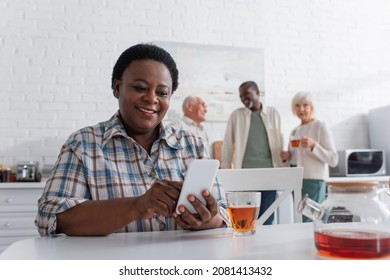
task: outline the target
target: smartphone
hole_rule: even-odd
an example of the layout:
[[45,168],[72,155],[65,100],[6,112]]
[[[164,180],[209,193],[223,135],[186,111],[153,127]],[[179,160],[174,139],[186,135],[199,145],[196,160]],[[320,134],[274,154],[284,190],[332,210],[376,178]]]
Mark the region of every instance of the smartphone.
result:
[[189,164],[188,168],[181,191],[179,197],[176,208],[176,214],[182,214],[178,209],[179,205],[184,205],[190,213],[194,213],[198,213],[187,199],[188,195],[192,194],[196,197],[206,206],[206,202],[202,195],[202,191],[206,189],[211,192],[220,164],[218,160],[214,159],[193,159]]

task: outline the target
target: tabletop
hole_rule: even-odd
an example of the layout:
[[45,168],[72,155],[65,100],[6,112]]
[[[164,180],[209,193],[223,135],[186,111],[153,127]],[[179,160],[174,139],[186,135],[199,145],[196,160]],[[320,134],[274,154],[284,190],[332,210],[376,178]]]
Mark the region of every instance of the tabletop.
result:
[[174,231],[152,232],[117,233],[102,237],[74,237],[62,235],[54,237],[37,237],[16,242],[8,247],[0,256],[4,260],[14,260],[18,259],[29,260],[83,260],[97,260],[101,259],[116,260],[123,259],[146,260],[202,260],[265,259],[272,260],[295,259],[299,260],[320,259],[314,245],[313,228],[313,223],[298,223],[294,224],[283,224],[263,226],[258,226],[256,234],[252,236],[233,237],[231,228],[222,228],[198,231],[188,231],[180,230]]

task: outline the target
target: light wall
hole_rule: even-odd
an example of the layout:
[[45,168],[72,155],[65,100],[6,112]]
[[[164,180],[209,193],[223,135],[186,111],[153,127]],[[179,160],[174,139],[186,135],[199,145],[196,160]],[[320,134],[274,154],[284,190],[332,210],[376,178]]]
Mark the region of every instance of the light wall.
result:
[[[324,121],[331,127],[338,148],[369,148],[367,113],[370,109],[390,104],[390,3],[386,0],[194,0],[189,1],[169,0],[120,1],[110,0],[52,0],[2,0],[0,6],[0,161],[5,167],[14,165],[21,160],[37,160],[44,164],[54,164],[61,145],[72,131],[108,119],[116,110],[117,104],[110,90],[111,70],[120,53],[130,45],[140,42],[163,41],[264,49],[265,77],[264,83],[266,104],[274,106],[281,112],[286,135],[299,121],[290,112],[290,100],[297,91],[311,91],[315,98],[317,118]],[[225,123],[206,123],[213,141],[223,137]]]

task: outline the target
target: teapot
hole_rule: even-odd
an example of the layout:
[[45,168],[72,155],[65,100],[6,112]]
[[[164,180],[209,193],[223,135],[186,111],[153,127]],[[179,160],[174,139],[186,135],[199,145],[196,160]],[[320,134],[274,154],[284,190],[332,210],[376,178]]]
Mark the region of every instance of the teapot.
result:
[[328,183],[327,190],[327,197],[321,204],[312,200],[306,195],[299,204],[298,211],[309,218],[313,220],[315,245],[318,251],[325,256],[349,258],[378,258],[390,255],[390,208],[389,201],[390,193],[388,189],[379,187],[379,182],[334,182]]

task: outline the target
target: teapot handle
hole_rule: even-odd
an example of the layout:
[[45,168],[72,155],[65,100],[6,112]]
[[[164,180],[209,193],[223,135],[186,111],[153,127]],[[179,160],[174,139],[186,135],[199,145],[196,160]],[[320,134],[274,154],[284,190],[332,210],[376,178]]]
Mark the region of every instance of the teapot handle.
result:
[[323,214],[322,208],[321,204],[318,203],[309,198],[307,192],[299,203],[298,208],[298,212],[309,218],[313,220],[321,219]]
[[388,207],[390,210],[390,177],[389,179],[389,183],[381,188],[380,187],[378,195],[380,199],[380,200],[384,202]]

